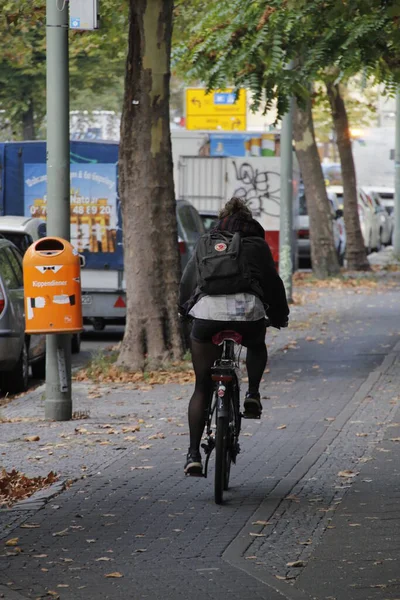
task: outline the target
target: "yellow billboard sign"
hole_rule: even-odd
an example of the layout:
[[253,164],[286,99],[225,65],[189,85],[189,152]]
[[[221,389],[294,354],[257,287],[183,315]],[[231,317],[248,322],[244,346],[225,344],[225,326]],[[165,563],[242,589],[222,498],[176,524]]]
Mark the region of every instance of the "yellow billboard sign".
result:
[[246,96],[246,90],[240,89],[237,99],[234,93],[233,89],[219,90],[212,90],[207,94],[205,89],[201,88],[188,88],[186,91],[186,128],[194,130],[202,129],[223,130],[246,130],[246,113],[247,109]]
[[230,116],[216,117],[211,116],[201,117],[186,116],[186,128],[189,130],[216,130],[239,131],[246,131],[246,121],[245,117]]

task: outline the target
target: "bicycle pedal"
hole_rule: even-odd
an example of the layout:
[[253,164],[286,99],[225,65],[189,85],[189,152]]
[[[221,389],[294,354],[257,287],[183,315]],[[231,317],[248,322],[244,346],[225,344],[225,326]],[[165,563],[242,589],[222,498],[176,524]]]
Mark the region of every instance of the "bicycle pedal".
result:
[[184,474],[186,475],[184,476],[189,477],[194,477],[201,478],[205,477],[205,474],[202,472],[189,472]]

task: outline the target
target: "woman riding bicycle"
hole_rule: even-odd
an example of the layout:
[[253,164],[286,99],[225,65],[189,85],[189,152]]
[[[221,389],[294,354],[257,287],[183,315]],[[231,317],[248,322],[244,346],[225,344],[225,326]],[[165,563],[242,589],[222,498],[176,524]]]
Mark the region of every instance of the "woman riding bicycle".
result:
[[[268,357],[265,341],[267,316],[271,325],[279,328],[287,326],[289,311],[283,283],[276,270],[270,249],[265,240],[265,232],[261,225],[253,218],[250,210],[242,199],[233,197],[220,212],[218,223],[212,231],[201,238],[194,253],[186,267],[180,283],[180,314],[194,318],[191,333],[191,351],[196,380],[193,394],[190,400],[188,413],[190,434],[190,444],[184,470],[187,475],[202,475],[200,445],[205,425],[206,411],[213,389],[211,377],[211,368],[220,355],[221,349],[212,342],[213,335],[224,330],[234,330],[242,336],[242,343],[247,349],[246,363],[249,384],[244,403],[245,415],[250,418],[259,418],[262,411],[259,388]],[[214,245],[215,250],[222,255],[232,237],[236,233],[240,234],[241,251],[247,273],[248,288],[241,287],[238,293],[236,288],[232,291],[230,286],[234,278],[230,277],[222,278],[220,287],[224,293],[212,294],[202,291],[200,268],[204,261],[199,254],[204,247],[204,239],[218,240],[218,235],[223,239]]]

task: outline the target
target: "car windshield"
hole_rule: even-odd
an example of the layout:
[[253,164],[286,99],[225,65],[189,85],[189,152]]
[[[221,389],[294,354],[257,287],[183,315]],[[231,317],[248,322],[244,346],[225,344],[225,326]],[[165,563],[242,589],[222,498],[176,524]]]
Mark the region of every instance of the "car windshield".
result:
[[32,238],[28,235],[24,233],[12,232],[1,232],[1,235],[7,239],[11,242],[24,254],[29,247],[33,242]]
[[184,205],[179,207],[178,208],[178,213],[181,226],[183,231],[183,235],[187,242],[192,243],[196,242],[200,236],[204,233],[204,228],[203,223],[201,219],[196,210],[192,206],[188,205]]
[[302,194],[299,199],[299,215],[302,216],[307,216],[308,214],[306,199],[305,194]]
[[206,233],[210,231],[215,225],[218,221],[218,219],[216,216],[206,215],[201,215],[204,227]]

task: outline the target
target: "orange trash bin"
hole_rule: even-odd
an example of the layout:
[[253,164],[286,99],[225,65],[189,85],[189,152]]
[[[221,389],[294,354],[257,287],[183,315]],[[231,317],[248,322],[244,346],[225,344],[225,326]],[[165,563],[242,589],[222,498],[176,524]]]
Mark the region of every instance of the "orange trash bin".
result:
[[23,263],[26,333],[32,334],[39,333],[74,333],[79,332],[83,329],[81,297],[80,266],[80,258],[78,252],[68,241],[55,237],[45,237],[35,242],[29,247],[24,256]]

